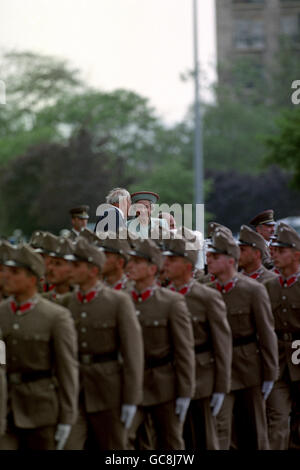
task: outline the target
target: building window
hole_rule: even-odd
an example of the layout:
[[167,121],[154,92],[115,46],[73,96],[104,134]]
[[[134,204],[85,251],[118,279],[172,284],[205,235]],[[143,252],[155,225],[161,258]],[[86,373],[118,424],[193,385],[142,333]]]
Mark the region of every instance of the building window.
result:
[[286,36],[292,40],[294,42],[300,43],[300,14],[298,13],[299,14],[289,15],[285,15],[280,18],[280,31],[282,35]]
[[240,50],[245,49],[263,49],[265,44],[264,30],[263,25],[263,20],[257,20],[239,19],[235,21],[235,25],[234,42],[236,48]]

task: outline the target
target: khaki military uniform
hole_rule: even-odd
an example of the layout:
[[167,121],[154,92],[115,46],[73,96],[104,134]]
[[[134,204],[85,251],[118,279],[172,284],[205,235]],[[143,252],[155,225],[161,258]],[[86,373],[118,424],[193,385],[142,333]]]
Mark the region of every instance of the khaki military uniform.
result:
[[80,233],[77,232],[73,229],[71,229],[69,235],[68,233],[68,238],[72,241],[76,241],[80,234]]
[[143,331],[145,362],[143,394],[143,400],[134,419],[131,431],[134,435],[149,412],[155,429],[157,449],[172,449],[177,450],[185,448],[182,436],[183,426],[175,412],[175,401],[177,397],[192,397],[195,389],[195,364],[194,343],[191,317],[187,309],[184,298],[179,294],[172,292],[167,289],[155,286],[150,296],[144,302],[140,296],[135,302],[136,312]]
[[195,345],[196,363],[196,390],[186,418],[184,434],[187,449],[197,449],[218,450],[219,446],[215,419],[211,414],[210,400],[213,393],[228,393],[230,388],[232,350],[232,341],[231,330],[227,318],[226,307],[221,295],[208,287],[201,285],[193,279],[189,284],[185,298],[188,309],[192,316]]
[[262,257],[262,262],[263,266],[267,269],[272,269],[274,265],[273,261],[271,257],[269,248],[266,242],[265,246],[265,250]]
[[15,449],[24,444],[26,448],[45,449],[55,449],[54,433],[58,423],[67,424],[74,424],[77,415],[78,373],[76,334],[73,321],[69,311],[44,299],[38,293],[33,300],[32,308],[21,313],[19,309],[14,313],[10,298],[0,304],[1,327],[7,351],[8,395],[9,400],[7,433],[0,440],[0,449]]
[[278,276],[277,279],[270,280],[266,285],[271,301],[273,314],[275,319],[275,327],[278,340],[280,373],[277,381],[267,401],[267,410],[269,429],[269,434],[271,449],[278,450],[283,450],[288,448],[289,440],[289,415],[291,411],[293,394],[297,395],[299,402],[300,384],[300,366],[292,363],[292,355],[295,350],[291,347],[294,340],[300,340],[300,278],[289,287],[280,284]]
[[[262,381],[275,381],[278,375],[278,350],[276,336],[274,330],[274,321],[268,296],[265,287],[254,280],[248,278],[242,274],[237,273],[235,279],[235,285],[228,291],[223,290],[222,293],[227,309],[228,320],[231,327],[233,339],[233,349],[232,372],[231,391],[225,398],[222,409],[217,417],[219,438],[221,449],[228,449],[231,441],[232,421],[233,408],[236,401],[242,400],[249,415],[247,419],[252,423],[248,435],[252,438],[247,444],[248,448],[269,449],[265,404],[261,390]],[[217,280],[211,286],[217,289]]]
[[66,449],[83,449],[87,438],[87,424],[91,425],[98,450],[126,449],[126,435],[124,426],[120,419],[122,404],[139,404],[142,398],[143,356],[143,347],[141,331],[132,302],[128,295],[121,292],[115,291],[99,282],[97,286],[97,295],[90,301],[79,302],[76,292],[65,295],[61,301],[72,312],[78,335],[78,342],[81,382],[80,405],[80,416],[72,431],[69,439],[66,445]]
[[[140,426],[138,435],[131,435],[130,432],[128,437],[130,444],[128,444],[131,450],[152,450],[153,446],[156,441],[155,430],[150,415],[148,415],[144,423]],[[112,286],[111,287],[116,290],[120,290],[127,294],[131,297],[131,293],[134,287],[134,282],[125,275],[123,275],[121,279]]]
[[256,280],[261,283],[265,284],[268,281],[278,277],[276,273],[267,269],[262,265],[256,272],[249,276],[249,275],[244,272],[241,273],[248,277],[249,277]]
[[2,339],[2,333],[0,329],[0,343],[1,341],[0,348],[0,436],[4,434],[6,427],[7,404],[7,389],[6,376],[5,355],[6,357],[5,349],[5,345]]

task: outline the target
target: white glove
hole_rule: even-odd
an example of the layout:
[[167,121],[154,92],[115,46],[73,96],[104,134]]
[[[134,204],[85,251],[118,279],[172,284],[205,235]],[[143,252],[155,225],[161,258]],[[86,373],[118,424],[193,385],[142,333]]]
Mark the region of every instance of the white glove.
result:
[[179,414],[179,420],[180,422],[184,422],[185,418],[191,399],[189,398],[180,397],[176,399],[175,415]]
[[55,435],[55,440],[58,441],[57,444],[56,450],[63,450],[67,440],[71,431],[71,425],[67,424],[58,424]]
[[225,394],[223,393],[213,393],[210,405],[213,409],[212,410],[212,416],[217,416],[223,404],[224,398],[225,398]]
[[262,385],[262,392],[264,396],[264,400],[268,400],[267,399],[270,393],[271,392],[274,385],[274,381],[264,381]]
[[131,425],[137,409],[136,405],[133,405],[123,404],[121,410],[121,422],[123,422],[125,426],[125,429],[129,429]]

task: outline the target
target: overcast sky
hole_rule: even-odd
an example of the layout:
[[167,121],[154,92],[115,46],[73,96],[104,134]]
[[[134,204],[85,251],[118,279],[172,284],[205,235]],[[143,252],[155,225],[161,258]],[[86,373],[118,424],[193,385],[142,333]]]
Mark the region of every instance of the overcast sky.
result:
[[[35,51],[68,59],[72,65],[80,69],[85,80],[90,84],[104,91],[109,91],[119,88],[130,89],[149,99],[151,104],[165,121],[171,123],[182,118],[193,100],[194,92],[193,83],[180,81],[180,74],[193,68],[193,24],[192,20],[193,0],[0,0],[0,50],[14,49]],[[199,56],[201,67],[205,68],[209,80],[214,80],[215,44],[215,12],[214,0],[198,0]]]

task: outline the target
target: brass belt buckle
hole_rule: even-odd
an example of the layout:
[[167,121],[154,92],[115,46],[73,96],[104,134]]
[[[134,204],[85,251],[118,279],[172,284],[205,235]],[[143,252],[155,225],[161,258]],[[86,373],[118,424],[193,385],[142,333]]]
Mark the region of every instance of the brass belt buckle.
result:
[[91,354],[81,354],[80,358],[80,362],[84,365],[90,365],[92,361],[92,357]]
[[10,373],[9,376],[9,382],[14,385],[18,385],[22,383],[21,376],[21,374],[19,373]]

